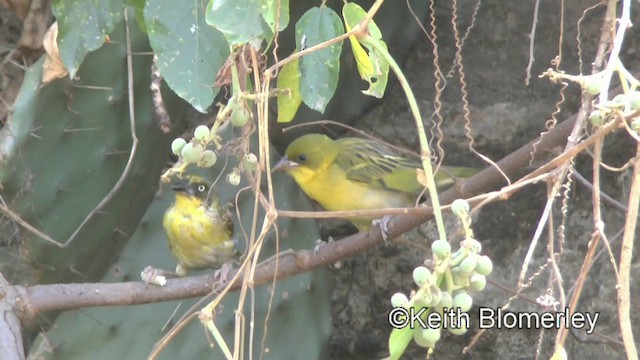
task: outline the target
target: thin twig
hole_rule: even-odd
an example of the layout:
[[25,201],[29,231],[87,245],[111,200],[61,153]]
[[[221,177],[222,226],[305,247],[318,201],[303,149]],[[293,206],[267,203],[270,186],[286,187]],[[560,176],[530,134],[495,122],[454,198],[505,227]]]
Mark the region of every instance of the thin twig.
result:
[[532,25],[529,36],[530,40],[529,45],[529,60],[526,69],[525,85],[529,85],[531,77],[531,71],[533,64],[535,61],[534,53],[535,35],[537,27],[540,0],[535,1],[534,9]]
[[24,220],[17,214],[3,204],[0,204],[0,211],[18,224],[42,239],[55,245],[61,248],[65,246],[59,242],[55,240],[45,233],[41,231]]
[[[598,195],[606,202],[622,211],[626,212],[627,208],[626,206],[610,196],[606,193],[600,190]],[[574,175],[577,181],[581,184],[586,187],[593,192],[594,190],[594,186],[576,170],[574,171]]]
[[633,335],[630,316],[630,307],[631,303],[630,294],[630,273],[634,242],[635,238],[638,212],[638,207],[640,203],[640,143],[638,143],[629,200],[621,251],[619,267],[620,279],[617,286],[618,294],[618,312],[622,338],[625,346],[626,353],[629,359],[634,360],[638,360],[638,354]]

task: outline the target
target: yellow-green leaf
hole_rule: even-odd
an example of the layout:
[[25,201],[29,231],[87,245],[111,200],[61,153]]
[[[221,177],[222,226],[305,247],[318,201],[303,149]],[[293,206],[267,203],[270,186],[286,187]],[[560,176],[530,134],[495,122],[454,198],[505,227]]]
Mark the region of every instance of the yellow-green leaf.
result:
[[413,329],[408,326],[400,329],[394,328],[391,332],[389,339],[389,357],[386,359],[392,360],[399,359],[404,352],[406,348],[410,342],[413,336]]
[[282,67],[277,79],[277,88],[282,90],[285,89],[289,89],[289,94],[279,93],[277,97],[278,114],[277,121],[279,123],[288,123],[293,119],[302,101],[299,85],[300,78],[299,65],[299,60],[296,59]]
[[[364,94],[380,98],[384,95],[388,78],[389,68],[389,64],[385,58],[374,49],[361,39],[357,39],[354,35],[349,38],[359,73],[362,79],[369,83],[369,88],[363,91]],[[342,10],[345,26],[348,31],[361,21],[366,16],[366,12],[358,5],[354,3],[346,3]],[[372,19],[368,25],[368,32],[367,41],[375,41],[380,42],[385,49],[386,45],[382,39],[382,35],[380,30]],[[368,55],[360,44],[361,42],[368,50]]]
[[[356,62],[358,70],[363,80],[374,74],[374,70],[373,65],[370,60],[367,53],[364,49],[360,44],[354,35],[350,35],[349,39]],[[345,27],[347,32],[351,31],[351,27],[349,23],[345,20]],[[343,10],[343,18],[344,16],[344,7]]]

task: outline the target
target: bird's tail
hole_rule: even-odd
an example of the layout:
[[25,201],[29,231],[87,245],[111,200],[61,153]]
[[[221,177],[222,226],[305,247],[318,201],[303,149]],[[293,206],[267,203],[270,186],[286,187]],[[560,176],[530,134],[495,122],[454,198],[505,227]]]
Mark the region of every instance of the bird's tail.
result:
[[471,177],[480,172],[481,169],[466,167],[445,166],[441,166],[435,176],[436,185],[440,188],[445,188],[450,186],[454,184],[456,179],[465,179]]

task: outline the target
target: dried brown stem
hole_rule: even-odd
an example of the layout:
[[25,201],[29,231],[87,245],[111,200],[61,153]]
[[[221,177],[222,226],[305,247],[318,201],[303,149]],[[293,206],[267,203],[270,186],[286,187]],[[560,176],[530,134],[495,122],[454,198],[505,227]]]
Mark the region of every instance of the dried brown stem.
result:
[[634,339],[630,319],[630,307],[631,303],[630,294],[630,272],[638,213],[638,207],[640,203],[640,144],[638,142],[629,201],[627,206],[628,210],[626,219],[621,251],[619,267],[618,298],[618,310],[621,333],[627,355],[629,359],[636,360],[639,358]]

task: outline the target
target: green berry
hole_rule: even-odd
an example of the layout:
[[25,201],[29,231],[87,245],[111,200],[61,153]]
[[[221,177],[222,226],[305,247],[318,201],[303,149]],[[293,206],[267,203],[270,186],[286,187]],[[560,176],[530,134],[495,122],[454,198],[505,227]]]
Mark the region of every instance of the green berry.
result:
[[194,137],[199,140],[205,142],[209,139],[210,133],[210,132],[209,128],[205,125],[199,125],[194,131]]
[[189,163],[196,163],[201,160],[204,150],[202,146],[198,144],[188,143],[181,149],[181,155],[184,162]]
[[459,217],[461,217],[466,216],[469,212],[470,207],[467,201],[463,199],[456,199],[451,205],[451,209],[454,214]]
[[598,110],[595,110],[590,113],[589,118],[589,119],[593,126],[600,126],[604,125],[605,121],[605,117],[602,111]]
[[450,292],[444,291],[446,292],[442,292],[442,297],[437,307],[442,309],[446,308],[448,309],[452,308],[453,304],[453,300],[452,296]]
[[484,255],[478,259],[478,262],[476,267],[475,270],[478,274],[486,276],[490,275],[492,271],[493,265],[491,260],[488,256]]
[[231,122],[234,126],[239,127],[243,126],[247,124],[249,120],[249,115],[246,110],[242,107],[233,110],[230,117]]
[[467,239],[466,242],[466,247],[471,251],[476,254],[480,253],[482,249],[482,245],[478,240],[472,239]]
[[413,274],[413,278],[415,283],[420,287],[422,287],[431,282],[432,276],[431,271],[427,268],[423,266],[419,266],[414,269]]
[[[439,340],[441,335],[441,331],[440,328],[425,328],[427,329],[422,329],[422,335],[425,340],[430,342],[434,344]],[[429,346],[432,347],[434,346]]]
[[413,338],[417,345],[421,347],[428,348],[432,347],[436,344],[435,343],[428,340],[424,335],[424,331],[425,330],[420,327],[416,327],[414,330],[413,334]]
[[602,74],[593,74],[595,75],[584,76],[579,81],[581,86],[584,91],[591,95],[598,95],[602,91],[603,79]]
[[451,334],[458,335],[464,335],[468,330],[468,325],[465,321],[465,323],[458,324],[454,324],[450,325],[447,329]]
[[612,107],[621,108],[625,107],[625,106],[627,102],[627,98],[625,94],[618,94],[611,100],[610,105]]
[[485,288],[487,283],[486,278],[484,275],[477,274],[473,274],[470,279],[470,288],[475,291],[481,291]]
[[465,274],[472,274],[474,271],[477,265],[477,260],[478,256],[474,253],[470,253],[458,266],[461,272]]
[[473,299],[472,298],[466,291],[462,290],[460,290],[454,295],[452,304],[453,308],[458,308],[463,312],[468,312],[471,308],[473,303]]
[[182,148],[187,144],[185,140],[182,138],[177,138],[172,141],[171,147],[173,154],[180,156]]
[[227,175],[227,180],[230,184],[234,186],[238,186],[241,180],[241,177],[239,173],[235,171],[233,171]]
[[451,245],[445,240],[440,239],[433,242],[431,246],[432,251],[438,260],[443,260],[448,257],[451,253]]
[[391,303],[393,307],[405,307],[409,304],[409,300],[405,294],[399,292],[394,294],[391,298]]
[[200,167],[211,167],[216,163],[217,159],[217,157],[214,151],[210,150],[205,150],[200,161],[196,164]]
[[627,94],[627,96],[631,110],[636,110],[640,109],[640,92],[636,91],[634,91]]
[[257,168],[258,160],[255,154],[251,153],[246,153],[248,154],[245,154],[242,160],[243,165],[245,170],[251,171],[255,171]]

